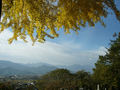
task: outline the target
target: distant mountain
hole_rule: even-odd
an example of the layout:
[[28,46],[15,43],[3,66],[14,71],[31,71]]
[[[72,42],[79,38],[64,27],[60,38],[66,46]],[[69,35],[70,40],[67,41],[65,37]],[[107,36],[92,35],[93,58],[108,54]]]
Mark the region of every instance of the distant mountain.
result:
[[[74,73],[78,71],[85,70],[85,71],[93,73],[92,69],[95,67],[88,65],[82,65],[76,64],[68,66],[64,65],[55,65],[55,66],[45,63],[40,62],[40,63],[27,64],[23,64],[15,63],[8,61],[0,60],[0,74],[14,73],[18,75],[18,74],[23,73],[23,70],[26,74],[28,71],[28,74],[37,74],[42,75],[46,73],[56,69],[57,68],[65,68],[69,70]],[[7,72],[2,72],[5,70]]]
[[[41,62],[39,63],[27,64],[23,64],[25,65],[39,69],[37,68],[40,67],[43,65],[44,66],[45,64],[45,67],[50,66],[51,66],[58,68],[65,68],[73,72],[82,71],[80,70],[85,70],[85,71],[93,73],[93,70],[91,70],[95,67],[94,66],[88,65],[82,65],[76,64],[68,66],[66,65],[55,65],[53,66],[53,65]],[[53,68],[53,70],[54,70],[54,69]],[[33,71],[34,71],[34,70],[33,69]],[[40,69],[40,71],[41,71],[41,70]]]
[[[14,71],[18,76],[18,74],[22,75],[19,73],[23,73],[23,70],[26,74],[28,72],[29,75],[30,73],[33,74],[31,73],[42,75],[48,72],[56,69],[56,67],[51,65],[52,66],[48,65],[50,66],[44,65],[36,67],[31,67],[23,65],[24,64],[15,63],[8,61],[0,60],[0,66],[1,74],[5,74],[5,71],[8,75],[10,72],[14,74]],[[3,73],[4,68],[5,70]]]
[[[64,65],[57,65],[53,66],[53,65],[41,62],[40,63],[28,64],[23,64],[31,67],[33,67],[37,68],[37,69],[43,65],[44,66],[45,64],[45,67],[51,66],[52,68],[52,66],[58,68],[65,68],[73,72],[80,71],[81,70],[85,70],[85,71],[93,73],[93,70],[92,70],[94,67],[90,65],[82,65],[76,64],[68,66]],[[53,68],[53,70],[54,70],[54,69]],[[34,70],[33,69],[33,71],[34,71]],[[41,70],[40,69],[40,71],[41,71]]]
[[6,68],[0,69],[0,75],[35,75],[35,73],[32,73],[27,71],[23,71],[11,68],[12,67],[8,67]]
[[44,65],[49,66],[53,66],[51,65],[46,63],[40,62],[38,63],[34,63],[30,64],[32,63],[24,64],[23,65],[31,67],[39,67]]
[[14,68],[18,70],[24,70],[30,68],[30,67],[17,63],[9,62],[11,61],[0,60],[0,68],[5,68],[9,67]]
[[43,66],[35,67],[28,69],[26,70],[37,74],[41,74],[42,75],[48,72],[56,69],[56,68],[57,67],[53,66],[41,65]]
[[85,70],[85,71],[93,73],[93,70],[91,70],[95,67],[88,65],[83,65],[76,64],[68,66],[64,65],[55,65],[56,67],[61,68],[65,68],[72,71],[77,72],[78,71]]

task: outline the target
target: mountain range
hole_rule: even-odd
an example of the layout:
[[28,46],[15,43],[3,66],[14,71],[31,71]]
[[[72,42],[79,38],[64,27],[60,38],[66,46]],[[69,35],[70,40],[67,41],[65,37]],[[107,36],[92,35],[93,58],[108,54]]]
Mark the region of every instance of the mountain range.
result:
[[82,65],[82,66],[78,64],[70,65],[71,66],[59,65],[54,65],[54,66],[50,64],[44,63],[43,62],[30,64],[31,63],[26,64],[16,63],[10,61],[0,60],[0,75],[41,75],[46,74],[46,73],[56,69],[59,68],[65,68],[69,70],[74,73],[81,70],[84,70],[92,73],[93,71],[91,70],[95,67],[88,65]]

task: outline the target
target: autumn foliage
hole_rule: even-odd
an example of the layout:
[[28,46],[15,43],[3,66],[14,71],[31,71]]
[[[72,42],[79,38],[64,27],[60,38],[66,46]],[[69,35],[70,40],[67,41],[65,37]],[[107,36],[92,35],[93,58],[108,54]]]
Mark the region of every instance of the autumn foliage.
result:
[[[10,44],[11,44],[13,40],[17,40],[18,36],[19,37],[24,40],[23,41],[27,42],[26,39],[26,35],[29,35],[32,41],[35,42],[36,40],[39,42],[43,43],[45,40],[45,36],[49,37],[53,39],[54,37],[58,37],[59,35],[56,30],[56,29],[59,30],[60,28],[64,28],[64,30],[65,34],[70,33],[70,30],[72,30],[76,32],[76,34],[78,34],[77,31],[80,30],[80,27],[85,27],[87,22],[89,25],[90,26],[95,27],[95,23],[96,23],[100,22],[103,27],[105,27],[106,26],[104,22],[101,18],[101,17],[105,17],[106,18],[109,13],[108,13],[107,9],[109,9],[113,10],[115,15],[116,15],[116,17],[120,22],[120,12],[116,7],[114,0],[2,0],[2,20],[0,23],[1,29],[0,27],[0,32],[1,32],[6,28],[11,28],[13,33],[13,37],[12,37],[8,40]],[[57,2],[57,4],[53,4],[56,2]]]

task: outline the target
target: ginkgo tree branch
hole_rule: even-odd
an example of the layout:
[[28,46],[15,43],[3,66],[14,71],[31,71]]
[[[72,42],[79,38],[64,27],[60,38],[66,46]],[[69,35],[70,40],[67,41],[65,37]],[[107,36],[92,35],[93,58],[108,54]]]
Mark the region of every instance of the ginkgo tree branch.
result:
[[[1,0],[2,13],[1,14],[2,18],[3,18],[1,22],[0,23],[0,32],[4,31],[4,28],[8,28],[9,27],[11,28],[13,33],[13,37],[8,40],[10,44],[11,44],[13,40],[17,40],[18,36],[26,42],[25,38],[28,34],[33,42],[34,43],[36,41],[43,43],[45,42],[45,38],[46,36],[52,38],[58,37],[60,35],[56,32],[61,28],[65,28],[64,29],[65,34],[70,33],[70,30],[72,30],[76,32],[76,34],[78,34],[77,31],[80,30],[80,27],[85,27],[87,22],[89,26],[95,27],[95,24],[99,22],[100,22],[103,27],[107,27],[106,26],[104,22],[101,18],[104,17],[106,18],[108,14],[107,8],[109,8],[114,11],[114,15],[115,14],[117,19],[120,21],[120,12],[117,8],[114,0]],[[53,2],[57,2],[57,5],[54,5]],[[36,37],[32,34],[36,33],[37,36]],[[48,29],[49,31],[49,32],[47,31]]]
[[2,6],[2,0],[0,0],[0,20],[1,22],[1,18]]

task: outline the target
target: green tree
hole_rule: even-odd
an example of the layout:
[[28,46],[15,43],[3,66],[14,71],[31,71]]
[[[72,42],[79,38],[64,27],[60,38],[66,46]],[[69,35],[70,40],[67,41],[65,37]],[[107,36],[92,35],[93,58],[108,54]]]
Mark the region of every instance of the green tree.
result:
[[101,86],[101,87],[105,85],[106,83],[109,87],[110,88],[113,86],[116,88],[120,89],[120,84],[119,86],[120,82],[120,65],[119,67],[120,63],[120,32],[118,36],[115,40],[109,40],[112,42],[108,45],[110,45],[110,48],[107,48],[107,51],[105,55],[104,56],[100,55],[102,56],[99,56],[99,59],[95,65],[96,67],[96,68],[92,70],[94,70],[93,77],[93,78],[95,82],[100,84]]
[[38,85],[41,90],[45,89],[48,90],[57,90],[61,88],[70,88],[68,87],[69,81],[70,83],[72,79],[71,78],[72,75],[69,70],[65,69],[57,69],[55,70],[54,70],[50,72],[48,72],[48,73],[43,75],[39,81],[38,79]]
[[92,83],[91,82],[91,76],[90,72],[86,72],[85,70],[80,70],[82,71],[78,71],[74,74],[76,74],[76,81],[78,82],[76,82],[79,87],[86,86],[84,87],[89,88],[90,87]]
[[83,70],[81,71],[79,71],[75,73],[70,73],[70,71],[66,69],[55,69],[57,70],[52,70],[54,71],[49,72],[46,74],[42,76],[40,80],[38,80],[38,88],[41,90],[45,89],[48,90],[57,90],[61,88],[67,88],[69,90],[71,89],[78,90],[80,89],[78,88],[83,86],[81,85],[87,86],[85,87],[89,88],[91,84],[91,75],[90,73]]
[[112,72],[109,71],[109,69],[110,69],[108,65],[102,65],[104,64],[100,65],[97,64],[95,69],[94,70],[93,68],[94,72],[92,76],[92,80],[95,87],[93,88],[96,89],[97,88],[97,84],[99,84],[101,89],[104,89],[104,86],[107,85],[110,87],[111,83],[112,81],[113,83],[112,78]]
[[[36,40],[43,43],[45,40],[45,36],[47,36],[51,38],[57,37],[59,36],[56,30],[56,29],[59,30],[60,28],[64,28],[64,30],[65,34],[70,33],[70,29],[76,32],[76,34],[78,34],[77,31],[80,30],[80,26],[83,27],[85,27],[87,22],[89,25],[90,26],[95,26],[95,23],[100,22],[102,26],[106,26],[101,18],[101,17],[105,17],[106,18],[108,14],[109,14],[107,10],[108,8],[114,11],[115,14],[117,19],[120,21],[120,11],[116,8],[115,1],[113,0],[56,0],[58,1],[54,0],[1,0],[2,2],[2,16],[3,18],[1,23],[0,21],[0,27],[1,25],[0,32],[1,32],[6,28],[10,27],[13,31],[13,37],[8,40],[11,44],[13,40],[17,40],[18,36],[19,37],[24,40],[23,41],[27,42],[26,39],[26,35],[29,35],[32,41],[35,42]],[[53,2],[57,2],[57,5],[53,4]],[[34,33],[36,33],[36,37],[33,36]]]

